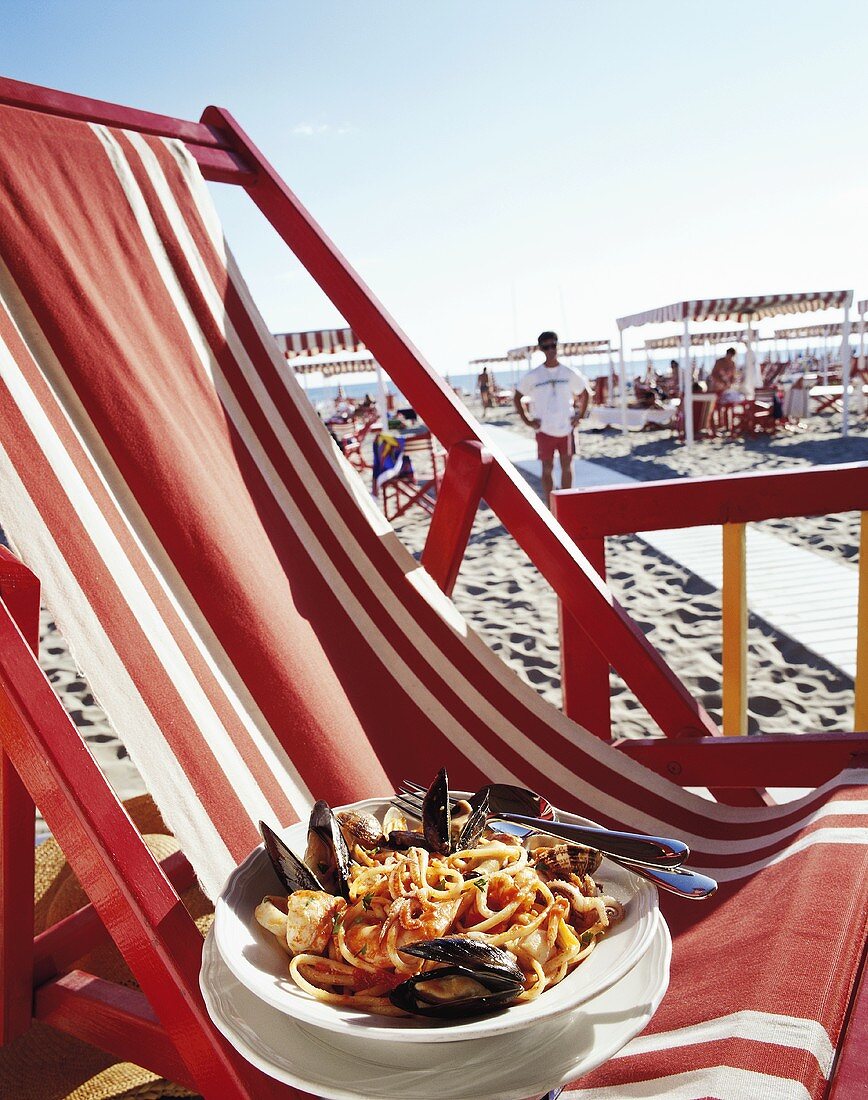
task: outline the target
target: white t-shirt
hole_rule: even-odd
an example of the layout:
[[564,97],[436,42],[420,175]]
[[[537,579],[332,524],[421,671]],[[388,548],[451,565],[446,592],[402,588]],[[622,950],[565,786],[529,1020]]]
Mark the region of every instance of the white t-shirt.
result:
[[581,372],[562,364],[550,368],[542,365],[529,371],[518,384],[518,391],[532,400],[532,415],[541,421],[539,431],[545,434],[558,437],[569,435],[572,429],[573,403],[574,395],[592,391],[588,380]]

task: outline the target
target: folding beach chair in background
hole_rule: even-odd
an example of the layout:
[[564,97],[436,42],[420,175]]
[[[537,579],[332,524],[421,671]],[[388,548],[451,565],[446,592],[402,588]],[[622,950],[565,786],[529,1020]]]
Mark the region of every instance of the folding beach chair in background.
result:
[[[487,780],[518,782],[605,824],[681,835],[722,888],[706,907],[665,903],[676,941],[671,990],[645,1034],[568,1092],[568,1096],[824,1096],[846,1097],[864,1077],[866,998],[855,995],[864,954],[868,857],[865,736],[828,737],[829,779],[807,797],[783,806],[765,806],[750,788],[757,747],[785,765],[787,783],[811,787],[794,739],[731,746],[744,764],[746,806],[709,802],[648,770],[572,722],[518,679],[468,628],[448,598],[476,507],[482,495],[551,582],[564,609],[623,676],[665,734],[684,739],[718,732],[510,464],[483,450],[476,426],[449,388],[426,366],[229,114],[210,107],[197,125],[0,80],[0,475],[0,518],[24,564],[5,558],[0,571],[0,790],[0,1024],[4,1043],[23,1033],[34,1017],[219,1100],[295,1095],[247,1063],[225,1042],[207,1015],[198,986],[202,938],[178,897],[177,882],[194,872],[210,898],[258,841],[257,819],[291,823],[319,796],[334,804],[390,792],[405,774],[425,779],[445,763],[455,785],[473,790]],[[227,248],[203,178],[244,186],[450,453],[421,565],[406,552],[290,376]],[[41,582],[46,600],[184,853],[164,866],[155,863],[39,668],[32,651]],[[92,904],[32,942],[33,801],[86,889]],[[83,953],[109,935],[119,946],[142,990],[118,989],[74,968]]]

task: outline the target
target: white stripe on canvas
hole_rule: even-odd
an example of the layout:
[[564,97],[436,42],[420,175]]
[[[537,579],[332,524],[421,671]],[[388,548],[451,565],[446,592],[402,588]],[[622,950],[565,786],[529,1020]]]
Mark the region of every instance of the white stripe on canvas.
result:
[[818,1021],[791,1016],[755,1011],[741,1011],[690,1026],[669,1031],[637,1036],[613,1057],[618,1058],[629,1057],[665,1050],[735,1038],[803,1050],[814,1056],[824,1078],[828,1078],[834,1058],[835,1049],[825,1029]]
[[720,1100],[735,1100],[740,1097],[746,1100],[811,1100],[811,1094],[801,1082],[756,1071],[720,1066],[671,1075],[653,1080],[590,1088],[572,1088],[565,1090],[561,1096],[573,1100],[695,1100],[699,1097],[714,1097]]

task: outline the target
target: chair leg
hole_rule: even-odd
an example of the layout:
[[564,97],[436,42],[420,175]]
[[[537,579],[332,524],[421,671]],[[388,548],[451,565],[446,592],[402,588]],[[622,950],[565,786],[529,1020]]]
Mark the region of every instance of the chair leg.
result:
[[[29,1029],[31,1022],[33,978],[33,962],[35,805],[6,753],[0,748],[0,1045],[8,1044]],[[34,654],[38,654],[39,632],[40,587],[36,577],[5,548],[0,547],[0,599]]]

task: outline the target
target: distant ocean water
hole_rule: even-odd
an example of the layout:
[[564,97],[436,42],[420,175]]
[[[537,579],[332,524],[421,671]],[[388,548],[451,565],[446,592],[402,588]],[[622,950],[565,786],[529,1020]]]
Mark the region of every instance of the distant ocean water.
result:
[[[300,381],[314,404],[334,399],[339,385],[344,395],[353,398],[363,398],[366,394],[376,399],[377,387],[376,375],[372,372],[368,374],[347,375],[330,379],[326,385],[311,385],[304,387],[304,377],[300,375]],[[476,394],[478,371],[471,373],[450,373],[444,377],[449,384],[472,395]],[[518,380],[528,371],[523,362],[516,371],[510,368],[491,370],[497,385],[506,389],[513,388]],[[573,365],[591,379],[607,374],[608,367],[607,363],[571,363],[567,365]],[[644,359],[628,361],[628,378],[645,372],[646,363]],[[387,377],[386,381],[388,392],[401,397],[399,389]],[[657,370],[666,370],[666,363],[658,360]]]

